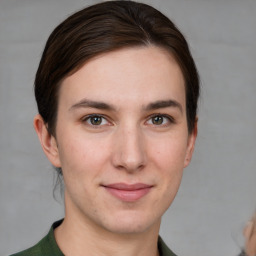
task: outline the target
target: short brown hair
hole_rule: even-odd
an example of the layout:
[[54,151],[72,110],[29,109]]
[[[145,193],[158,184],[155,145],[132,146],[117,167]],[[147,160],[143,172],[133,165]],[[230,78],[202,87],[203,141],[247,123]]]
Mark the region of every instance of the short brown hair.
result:
[[197,103],[199,95],[199,76],[193,59],[190,53],[188,45],[184,37],[175,25],[165,16],[159,11],[148,5],[131,1],[108,1],[88,7],[77,12],[69,17],[54,29],[47,42],[36,74],[35,83],[35,95],[39,113],[42,117],[47,125],[50,133],[55,135],[55,131],[58,107],[58,96],[59,88],[63,79],[77,71],[80,68],[90,59],[100,54],[128,47],[155,45],[163,48],[173,55],[182,70],[185,81],[187,122],[189,132],[193,131],[196,120],[197,108]]

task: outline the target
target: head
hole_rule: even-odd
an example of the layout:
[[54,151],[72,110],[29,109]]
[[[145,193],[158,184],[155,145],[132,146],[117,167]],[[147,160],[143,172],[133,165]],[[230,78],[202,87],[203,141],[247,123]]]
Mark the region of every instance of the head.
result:
[[152,7],[141,3],[137,3],[130,1],[108,1],[84,9],[72,15],[59,25],[52,33],[47,42],[39,65],[35,80],[35,95],[39,113],[47,125],[49,132],[55,136],[55,132],[58,110],[58,96],[62,81],[67,77],[79,70],[86,62],[98,55],[124,48],[128,48],[153,45],[164,49],[172,55],[180,66],[185,80],[186,100],[186,110],[188,130],[191,134],[195,126],[197,113],[197,103],[199,95],[199,78],[194,61],[190,53],[188,45],[184,37],[175,25],[166,17],[161,13]]
[[39,113],[35,120],[35,127],[46,155],[54,166],[62,169],[65,186],[66,220],[75,215],[90,225],[100,227],[112,232],[123,233],[135,233],[158,228],[161,217],[173,200],[180,184],[183,168],[188,165],[192,156],[196,135],[196,117],[199,88],[198,74],[186,41],[183,36],[171,21],[158,11],[147,5],[129,1],[108,1],[84,9],[70,16],[53,31],[48,40],[36,75],[35,92]]

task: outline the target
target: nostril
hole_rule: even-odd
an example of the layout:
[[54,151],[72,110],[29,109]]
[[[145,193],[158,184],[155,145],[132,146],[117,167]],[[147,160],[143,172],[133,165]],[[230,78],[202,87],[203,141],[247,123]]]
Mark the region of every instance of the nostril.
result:
[[134,172],[136,172],[142,170],[145,166],[145,164],[140,162],[141,163],[135,162],[128,162],[122,161],[124,162],[117,164],[119,165],[115,165],[115,169],[116,168],[120,170],[124,170],[131,173]]

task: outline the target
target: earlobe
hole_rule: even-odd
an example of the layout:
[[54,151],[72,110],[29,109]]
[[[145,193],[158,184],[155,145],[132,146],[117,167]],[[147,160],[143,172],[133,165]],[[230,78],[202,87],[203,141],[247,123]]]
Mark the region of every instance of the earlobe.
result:
[[50,162],[56,167],[61,167],[59,156],[59,153],[56,139],[55,138],[52,134],[49,133],[46,125],[42,117],[39,114],[35,116],[34,121],[34,128],[37,134],[43,150]]
[[189,135],[187,148],[186,157],[184,161],[184,168],[188,166],[192,158],[193,153],[194,151],[195,143],[197,136],[198,131],[197,126],[198,118],[196,118],[196,119],[193,131]]

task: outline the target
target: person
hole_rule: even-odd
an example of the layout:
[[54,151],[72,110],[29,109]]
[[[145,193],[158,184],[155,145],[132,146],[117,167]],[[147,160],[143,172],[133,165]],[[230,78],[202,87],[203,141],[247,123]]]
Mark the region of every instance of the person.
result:
[[39,114],[34,117],[34,126],[45,154],[51,163],[63,177],[64,187],[65,218],[53,224],[48,234],[35,246],[14,255],[18,256],[101,255],[175,256],[159,235],[161,218],[174,199],[181,181],[183,170],[191,161],[197,134],[197,103],[199,95],[199,76],[187,43],[184,37],[175,25],[159,11],[148,5],[131,1],[106,1],[83,9],[72,15],[55,28],[45,46],[35,79],[35,94]]
[[241,256],[256,256],[256,211],[251,219],[247,224],[244,229],[244,233],[245,243],[244,248],[240,254],[238,255]]

